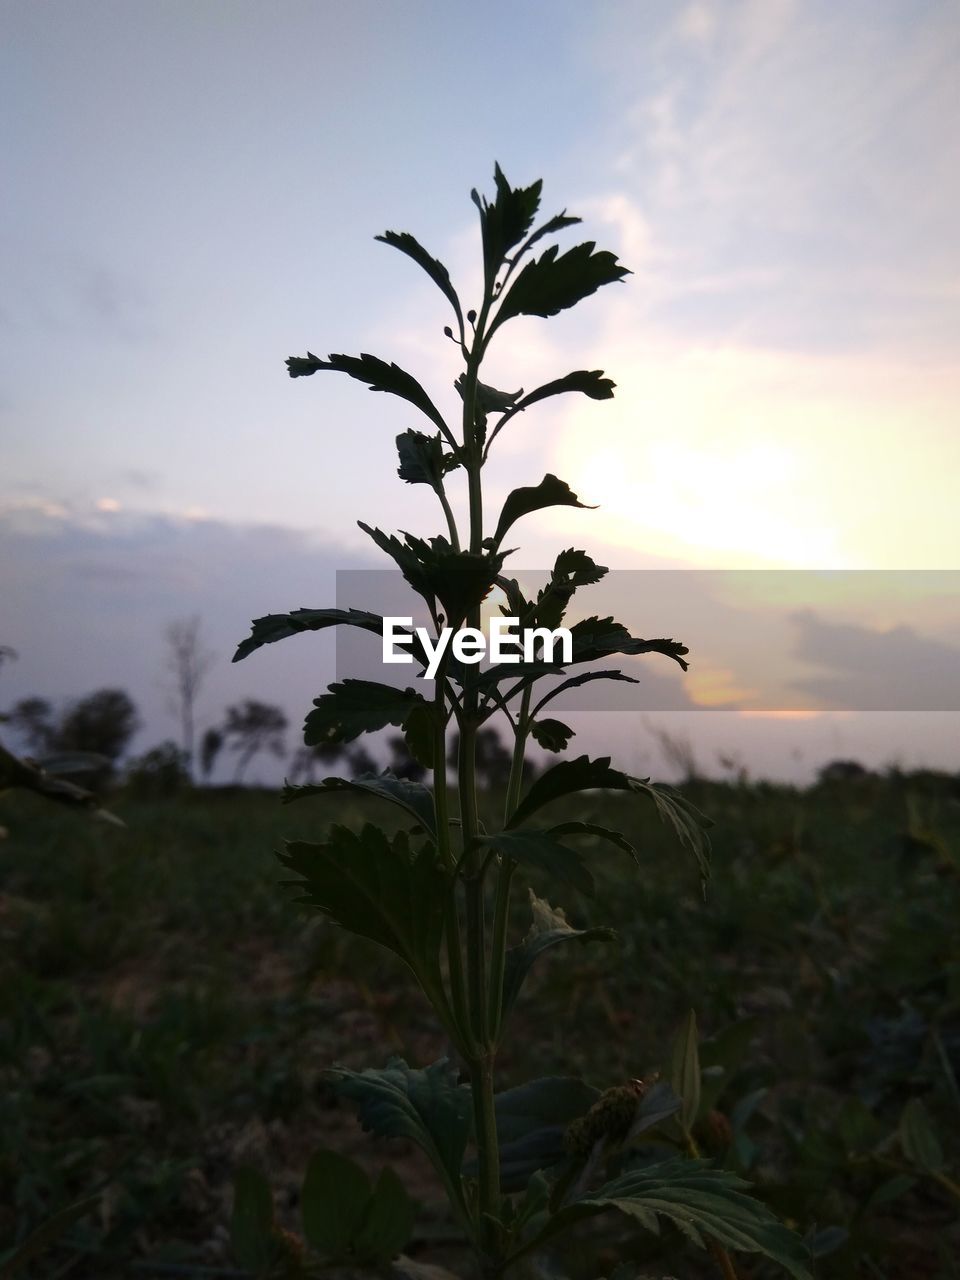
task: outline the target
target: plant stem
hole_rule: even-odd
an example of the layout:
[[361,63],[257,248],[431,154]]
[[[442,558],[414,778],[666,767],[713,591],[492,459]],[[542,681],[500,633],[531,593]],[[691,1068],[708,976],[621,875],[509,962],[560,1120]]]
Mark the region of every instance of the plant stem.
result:
[[513,812],[518,804],[522,780],[532,687],[528,684],[523,691],[515,729],[515,739],[505,803],[504,824],[508,823]]
[[440,501],[447,523],[452,547],[456,551],[460,551],[460,544],[458,531],[455,519],[443,486],[442,480],[435,490]]
[[[437,719],[434,737],[433,783],[438,850],[442,864],[452,873],[455,863],[455,857],[450,843],[446,751],[446,709],[444,691],[447,659],[445,654],[435,683],[435,711]],[[459,1032],[460,1047],[470,1043],[470,1027],[462,960],[459,913],[456,892],[456,880],[454,876],[451,881],[445,915],[445,933],[453,1016]]]
[[[464,885],[466,901],[466,960],[468,1000],[472,1031],[479,1050],[469,1060],[478,1165],[478,1221],[492,1271],[499,1271],[499,1260],[492,1259],[492,1240],[484,1224],[484,1215],[498,1220],[500,1212],[499,1148],[494,1103],[494,1057],[488,1022],[484,887],[484,866],[477,840],[479,832],[476,786],[477,689],[472,679],[463,687],[458,762],[458,783],[464,858]],[[492,301],[492,281],[488,281],[467,363],[463,389],[463,437],[469,496],[470,554],[483,554],[483,519],[481,478],[482,456],[476,434],[477,379],[483,350],[483,331]],[[479,605],[468,613],[467,625],[478,628],[481,621]]]
[[509,911],[512,880],[517,864],[505,859],[499,870],[493,927],[489,992],[489,1010],[488,1023],[491,1040],[495,1048],[499,1043],[502,1019],[504,978],[506,953],[506,937],[509,920]]

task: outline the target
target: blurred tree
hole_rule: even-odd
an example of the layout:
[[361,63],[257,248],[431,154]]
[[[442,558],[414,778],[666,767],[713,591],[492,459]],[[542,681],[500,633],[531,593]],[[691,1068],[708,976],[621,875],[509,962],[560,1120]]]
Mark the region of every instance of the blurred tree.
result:
[[70,706],[56,727],[49,745],[55,752],[89,752],[104,756],[112,765],[116,762],[139,726],[139,719],[135,705],[124,690],[106,688],[96,691]]
[[149,799],[166,799],[176,795],[191,783],[191,778],[188,770],[185,752],[173,741],[167,740],[130,762],[126,774],[127,785],[134,794]]
[[35,695],[21,700],[12,707],[6,718],[10,725],[23,741],[25,747],[33,756],[42,756],[51,750],[56,733],[53,705],[46,699]]
[[311,784],[315,782],[317,765],[323,765],[325,769],[332,766],[346,754],[346,746],[341,743],[323,743],[312,746],[301,746],[295,752],[289,773],[289,781],[293,784]]
[[[476,769],[479,782],[487,788],[505,786],[509,778],[512,757],[512,753],[505,745],[496,730],[490,726],[479,730],[476,736]],[[453,733],[447,759],[451,768],[456,768],[460,741],[460,733]]]
[[380,771],[377,761],[363,745],[356,745],[349,750],[346,755],[346,761],[350,775],[355,778],[365,774],[376,774]]
[[390,749],[390,757],[388,763],[388,768],[396,777],[414,781],[421,781],[427,775],[427,769],[412,756],[403,735],[398,734],[390,737],[387,744]]
[[205,782],[209,782],[215,763],[224,744],[224,732],[218,727],[209,727],[202,736],[200,750],[200,767]]
[[166,648],[166,667],[172,690],[170,705],[171,712],[179,718],[181,729],[181,744],[187,759],[187,772],[192,778],[194,757],[195,713],[196,703],[201,686],[215,659],[215,655],[204,648],[200,637],[201,619],[197,614],[189,618],[176,620],[168,626],[165,634]]
[[233,783],[239,784],[246,769],[253,758],[263,749],[281,758],[285,753],[284,736],[288,723],[285,713],[277,706],[250,699],[228,708],[223,729],[224,738],[237,755],[237,766]]

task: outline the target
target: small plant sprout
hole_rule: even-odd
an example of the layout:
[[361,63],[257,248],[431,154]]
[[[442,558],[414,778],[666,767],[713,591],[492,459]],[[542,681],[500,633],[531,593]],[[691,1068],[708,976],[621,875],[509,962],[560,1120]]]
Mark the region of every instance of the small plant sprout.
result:
[[[371,633],[420,667],[419,688],[344,678],[317,699],[304,724],[306,745],[345,743],[393,725],[401,729],[412,757],[430,770],[431,786],[383,773],[284,788],[284,801],[317,800],[345,792],[377,798],[401,811],[401,830],[334,825],[316,842],[290,842],[280,856],[301,897],[343,929],[386,947],[403,961],[430,1003],[458,1059],[413,1066],[399,1058],[369,1070],[329,1069],[328,1078],[370,1133],[412,1139],[428,1154],[484,1277],[498,1277],[586,1218],[617,1213],[645,1232],[673,1223],[677,1239],[709,1250],[722,1275],[733,1276],[735,1253],[763,1254],[799,1280],[808,1275],[806,1248],[733,1174],[700,1157],[689,1137],[701,1105],[695,1023],[689,1019],[675,1049],[671,1082],[615,1081],[606,1092],[561,1074],[497,1092],[496,1065],[524,979],[546,950],[610,939],[611,930],[574,928],[563,911],[531,893],[526,935],[511,938],[511,900],[529,869],[551,878],[558,893],[590,894],[593,884],[582,841],[605,841],[638,862],[625,835],[593,822],[549,818],[554,801],[597,789],[621,790],[653,804],[689,851],[704,882],[708,873],[707,821],[679,792],[613,768],[609,757],[563,759],[525,783],[524,762],[528,743],[563,752],[574,731],[547,713],[558,693],[597,680],[631,680],[626,674],[594,665],[617,654],[651,654],[686,667],[687,648],[673,639],[635,637],[612,617],[569,617],[573,597],[608,572],[581,549],[562,549],[541,589],[528,597],[504,569],[521,520],[547,507],[584,505],[566,483],[552,474],[501,497],[492,518],[484,503],[484,467],[501,433],[540,402],[562,394],[609,400],[616,385],[600,370],[578,369],[527,392],[503,392],[484,380],[484,360],[516,317],[553,317],[630,274],[613,254],[586,240],[563,252],[549,239],[580,221],[564,212],[538,223],[541,182],[514,188],[497,166],[492,200],[473,193],[482,237],[483,291],[475,306],[465,309],[446,268],[410,234],[389,231],[376,238],[412,259],[439,289],[453,315],[444,332],[460,351],[458,422],[448,421],[422,384],[403,368],[369,354],[291,357],[286,363],[292,378],[333,370],[402,399],[425,419],[425,430],[407,429],[396,438],[401,480],[434,491],[446,530],[429,540],[360,524],[423,600],[433,625],[425,630],[357,608],[300,609],[257,619],[234,659],[301,632],[347,625]],[[374,1208],[405,1222],[409,1206],[389,1179],[380,1191],[327,1155],[312,1164],[302,1204],[307,1242],[322,1254],[360,1261],[378,1255],[363,1216]],[[507,726],[514,745],[501,822],[491,829],[479,820],[476,743],[491,721]],[[473,659],[483,600],[499,586],[515,649],[486,666]],[[255,1207],[234,1226],[248,1258],[257,1255],[256,1223],[275,1233],[260,1191],[244,1183],[244,1201]],[[445,490],[448,476],[459,470],[465,479],[469,509],[458,513]],[[459,738],[455,787],[447,779],[448,738]],[[398,1235],[384,1232],[382,1254],[400,1247]],[[342,1205],[334,1221],[323,1205]]]

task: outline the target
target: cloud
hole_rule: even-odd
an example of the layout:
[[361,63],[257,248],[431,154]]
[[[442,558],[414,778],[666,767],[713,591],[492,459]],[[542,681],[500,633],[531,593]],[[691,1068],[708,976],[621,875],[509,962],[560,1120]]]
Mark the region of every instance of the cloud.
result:
[[[752,344],[810,350],[894,346],[950,353],[957,339],[960,256],[950,228],[960,195],[960,171],[951,159],[960,137],[955,95],[955,68],[960,31],[952,5],[932,3],[907,13],[891,4],[739,0],[731,3],[699,3],[661,14],[651,38],[648,10],[615,4],[607,16],[608,77],[624,76],[621,92],[630,103],[612,132],[623,189],[651,227],[666,274],[654,273],[658,322],[689,335],[736,337]],[[639,69],[619,53],[633,47],[647,49]]]
[[960,648],[918,633],[913,627],[903,624],[883,629],[827,621],[810,609],[792,614],[797,636],[796,657],[826,670],[823,674],[795,680],[792,685],[800,692],[812,695],[830,707],[853,707],[869,710],[935,711],[960,709]]
[[4,602],[0,641],[17,649],[20,660],[4,670],[1,688],[3,706],[34,693],[62,701],[104,686],[128,688],[141,710],[147,725],[132,746],[139,751],[176,732],[163,687],[164,632],[173,619],[200,614],[206,643],[218,656],[202,697],[201,724],[216,723],[226,705],[251,696],[283,705],[295,727],[333,670],[332,638],[311,636],[286,642],[283,653],[273,646],[234,666],[229,662],[238,642],[249,634],[251,618],[299,607],[322,607],[335,601],[336,570],[363,562],[356,553],[346,554],[332,537],[319,538],[273,526],[115,513],[81,516],[65,507],[40,502],[0,514],[0,597]]

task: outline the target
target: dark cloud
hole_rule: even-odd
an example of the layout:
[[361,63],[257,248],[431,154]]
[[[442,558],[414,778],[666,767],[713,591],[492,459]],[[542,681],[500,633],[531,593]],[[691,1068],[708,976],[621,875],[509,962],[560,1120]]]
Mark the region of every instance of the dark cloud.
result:
[[796,690],[812,695],[826,707],[837,709],[928,711],[960,709],[960,649],[920,634],[906,624],[883,630],[827,621],[810,609],[791,614],[797,637],[795,656],[806,662],[825,669],[823,674],[805,677],[792,682]]

